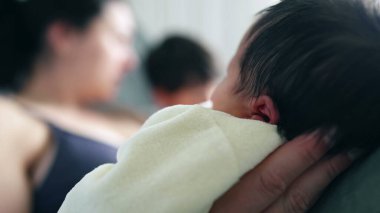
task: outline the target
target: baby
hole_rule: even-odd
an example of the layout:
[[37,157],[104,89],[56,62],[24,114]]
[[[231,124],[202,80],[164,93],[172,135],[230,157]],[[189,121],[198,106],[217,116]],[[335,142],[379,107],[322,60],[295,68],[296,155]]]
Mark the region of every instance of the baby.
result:
[[278,4],[265,10],[257,21],[244,37],[228,68],[228,74],[215,91],[212,98],[214,110],[196,106],[178,106],[162,110],[148,119],[140,131],[118,151],[118,163],[100,166],[81,180],[67,196],[59,212],[209,212],[213,202],[234,184],[246,172],[251,169],[281,144],[283,140],[289,140],[298,135],[318,129],[329,131],[335,143],[335,150],[340,151],[355,148],[366,151],[377,147],[380,140],[379,124],[380,120],[380,18],[378,2],[367,0],[283,0]]

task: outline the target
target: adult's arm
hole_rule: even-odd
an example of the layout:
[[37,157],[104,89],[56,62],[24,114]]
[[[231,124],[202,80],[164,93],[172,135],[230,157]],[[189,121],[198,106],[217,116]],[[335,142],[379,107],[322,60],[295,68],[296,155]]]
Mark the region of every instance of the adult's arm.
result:
[[289,213],[306,212],[316,201],[323,190],[332,180],[349,166],[352,160],[345,154],[341,154],[327,159],[323,158],[330,147],[328,137],[323,138],[319,137],[317,133],[301,136],[283,145],[266,159],[258,166],[243,176],[239,182],[215,202],[211,212],[224,213],[233,212],[246,213],[264,212]]
[[45,140],[48,135],[48,130],[45,125],[32,117],[10,100],[4,98],[0,98],[0,169],[1,173],[0,180],[0,212],[17,213],[30,212],[31,194],[31,177],[30,172],[31,167],[46,144]]
[[2,150],[0,155],[2,155],[0,165],[0,169],[2,174],[0,180],[0,210],[9,213],[18,213],[29,212],[31,198],[30,197],[30,187],[27,175],[23,165],[19,160],[11,156],[3,155],[5,150]]

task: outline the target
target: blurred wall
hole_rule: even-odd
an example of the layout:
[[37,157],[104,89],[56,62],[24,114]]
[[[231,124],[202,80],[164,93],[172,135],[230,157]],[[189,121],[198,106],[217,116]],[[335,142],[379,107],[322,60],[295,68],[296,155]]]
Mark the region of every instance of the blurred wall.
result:
[[201,39],[219,55],[224,64],[226,63],[234,52],[238,43],[248,26],[251,25],[255,17],[255,14],[264,8],[278,1],[276,0],[129,0],[134,10],[141,29],[148,40],[153,41],[160,39],[169,32],[181,32],[190,34]]
[[[277,0],[129,0],[137,19],[139,34],[137,41],[137,46],[140,53],[143,56],[147,47],[163,38],[166,35],[172,33],[180,33],[189,35],[201,41],[207,47],[211,50],[220,65],[222,72],[225,72],[226,67],[231,57],[234,53],[244,33],[253,22],[255,18],[256,13],[270,5],[279,1]],[[152,113],[155,109],[152,105],[149,89],[144,81],[144,77],[141,72],[135,72],[126,77],[119,99],[121,102],[144,113]]]

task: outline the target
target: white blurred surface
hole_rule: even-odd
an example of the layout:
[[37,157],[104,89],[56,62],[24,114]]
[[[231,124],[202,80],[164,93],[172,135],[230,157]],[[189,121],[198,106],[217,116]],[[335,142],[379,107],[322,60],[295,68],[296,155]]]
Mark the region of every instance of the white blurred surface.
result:
[[128,0],[133,8],[142,31],[149,41],[156,41],[171,32],[180,32],[192,35],[197,38],[199,38],[220,57],[223,65],[227,64],[229,59],[233,54],[241,38],[246,30],[253,22],[256,13],[269,6],[279,1],[277,0]]

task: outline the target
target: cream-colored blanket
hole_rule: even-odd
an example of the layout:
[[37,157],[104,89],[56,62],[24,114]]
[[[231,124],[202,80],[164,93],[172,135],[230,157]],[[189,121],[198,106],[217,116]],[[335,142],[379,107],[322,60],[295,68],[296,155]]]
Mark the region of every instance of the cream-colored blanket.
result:
[[241,176],[256,165],[281,144],[281,140],[276,131],[276,126],[257,121],[236,118],[227,114],[198,106],[175,106],[160,111],[149,118],[140,131],[119,149],[117,156],[117,163],[103,165],[86,175],[69,193],[59,211],[61,213],[75,212],[86,213],[114,213],[118,212],[139,213],[189,213],[208,212],[214,201],[239,180]]

